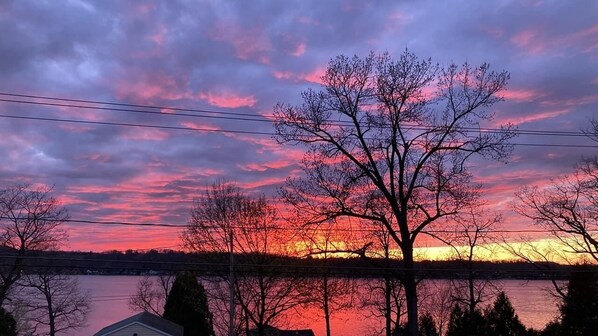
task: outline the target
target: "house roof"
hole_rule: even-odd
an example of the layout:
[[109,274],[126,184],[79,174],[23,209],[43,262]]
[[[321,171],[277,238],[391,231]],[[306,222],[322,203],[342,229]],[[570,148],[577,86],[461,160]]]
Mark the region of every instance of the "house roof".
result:
[[132,324],[139,323],[144,325],[150,328],[170,336],[184,336],[184,329],[182,326],[153,314],[146,312],[142,312],[108,326],[102,329],[93,336],[107,336],[118,330],[126,327]]
[[[311,329],[293,330],[284,330],[271,326],[265,326],[265,334],[268,336],[316,336]],[[256,329],[253,329],[249,331],[248,335],[251,336],[257,335],[258,333]]]

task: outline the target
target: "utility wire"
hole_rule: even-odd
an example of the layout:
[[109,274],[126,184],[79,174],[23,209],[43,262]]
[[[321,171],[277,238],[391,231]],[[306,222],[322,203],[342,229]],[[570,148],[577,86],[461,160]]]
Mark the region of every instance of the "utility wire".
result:
[[[0,118],[31,120],[51,122],[59,122],[81,124],[112,126],[133,127],[158,129],[171,130],[198,131],[204,132],[221,133],[263,135],[274,136],[277,134],[270,132],[236,130],[216,129],[179,126],[173,126],[157,125],[133,123],[112,122],[100,121],[94,121],[74,119],[53,118],[45,117],[22,116],[16,115],[0,114]],[[594,148],[598,149],[598,145],[585,145],[563,144],[550,144],[528,143],[509,143],[516,146],[543,147],[576,148]]]
[[[176,116],[206,118],[232,120],[264,122],[273,123],[272,116],[256,116],[255,114],[218,111],[203,109],[180,108],[163,106],[130,104],[91,100],[73,99],[55,97],[19,94],[3,92],[0,92],[0,96],[5,96],[23,98],[41,99],[62,102],[70,102],[113,106],[128,107],[130,108],[114,108],[98,106],[80,105],[21,100],[9,99],[0,98],[0,101],[14,103],[41,105],[49,106],[112,111],[135,113],[154,114],[162,116]],[[560,136],[587,137],[585,132],[532,130],[518,129],[517,133],[527,135]],[[505,131],[497,128],[477,128],[465,127],[464,130],[477,132],[494,133],[501,133]],[[138,108],[149,109],[154,109],[184,112],[191,112],[204,113],[213,115],[202,115],[186,113],[166,113],[159,111],[138,110]],[[342,126],[353,124],[349,121],[335,120],[323,120],[328,125],[335,125]],[[433,128],[420,125],[414,125],[406,124],[406,126],[414,126],[416,130],[429,130]],[[218,115],[234,116],[236,117],[223,117]]]
[[1,118],[21,119],[30,120],[72,123],[98,125],[131,127],[150,128],[159,129],[174,130],[197,131],[205,132],[226,133],[255,134],[253,135],[274,135],[273,133],[269,132],[248,131],[238,130],[227,130],[206,128],[202,128],[179,126],[173,126],[155,125],[131,123],[113,122],[93,121],[85,120],[52,118],[40,117],[24,116],[0,114]]
[[[144,223],[120,221],[104,221],[76,219],[66,219],[60,220],[54,219],[36,218],[36,220],[42,221],[68,223],[94,224],[98,225],[117,226],[161,227],[172,228],[187,228],[189,224]],[[272,226],[249,228],[245,226],[233,225],[232,228],[237,229],[244,229],[248,231],[264,231],[268,230],[277,231],[313,231],[317,232],[324,231],[355,232],[380,232],[382,229],[370,228],[310,228],[294,227]],[[550,230],[534,229],[498,229],[484,231],[484,233],[550,233]],[[437,230],[432,229],[420,231],[422,233],[458,233],[477,232],[474,230],[469,231],[463,230]],[[4,216],[0,216],[0,220],[12,220],[23,221],[32,220],[32,218],[16,218]],[[219,230],[223,228],[216,226],[204,226],[200,228],[208,230]],[[598,229],[594,230],[587,230],[590,232],[598,231]]]

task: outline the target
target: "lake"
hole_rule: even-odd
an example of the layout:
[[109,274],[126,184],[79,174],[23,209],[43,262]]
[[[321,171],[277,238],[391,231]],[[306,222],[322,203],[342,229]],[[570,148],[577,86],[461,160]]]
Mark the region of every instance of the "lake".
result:
[[[89,315],[87,328],[70,333],[69,336],[91,335],[108,325],[137,313],[130,310],[127,303],[130,295],[135,292],[136,286],[141,277],[135,276],[93,276],[79,276],[80,286],[89,290],[92,298],[92,311]],[[522,322],[528,327],[541,328],[555,317],[557,313],[557,300],[547,292],[551,287],[550,281],[500,280],[497,285],[506,292]],[[363,309],[351,309],[332,316],[331,325],[332,334],[338,336],[367,335],[375,335],[377,331],[381,331],[384,323],[381,319],[373,317]],[[316,308],[307,308],[300,311],[287,318],[289,327],[302,329],[309,328],[313,330],[316,336],[321,336],[325,335],[324,319]],[[437,285],[442,285],[443,280],[429,280]],[[360,285],[356,288],[365,288]],[[368,280],[355,280],[364,282]]]

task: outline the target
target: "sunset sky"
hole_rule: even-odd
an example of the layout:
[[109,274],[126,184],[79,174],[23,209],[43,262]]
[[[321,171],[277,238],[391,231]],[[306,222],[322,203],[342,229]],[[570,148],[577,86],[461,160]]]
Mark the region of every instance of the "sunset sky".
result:
[[[441,64],[489,62],[494,70],[508,70],[512,75],[504,101],[495,106],[496,124],[512,122],[522,130],[579,132],[598,111],[598,2],[594,1],[211,1],[64,1],[2,1],[0,5],[0,112],[0,186],[21,182],[54,186],[54,192],[76,220],[171,224],[186,224],[193,201],[206,186],[222,178],[235,182],[247,192],[275,197],[286,177],[298,174],[302,148],[278,145],[269,134],[275,130],[267,118],[277,102],[299,104],[301,90],[316,88],[329,60],[339,54],[366,56],[371,51],[397,55],[407,49]],[[503,229],[529,228],[528,224],[509,209],[515,193],[522,185],[545,185],[551,178],[570,173],[579,158],[598,154],[597,144],[582,136],[542,135],[519,135],[509,164],[477,160],[473,169],[476,181],[484,184],[485,195],[492,208],[504,214]],[[66,249],[81,250],[177,248],[179,229],[68,223],[70,239]],[[176,116],[174,110],[156,109],[160,114],[16,103],[9,100],[115,108],[114,106],[14,97],[5,93],[204,110],[186,113],[220,118]],[[171,126],[175,129],[56,122],[47,118],[127,124]],[[46,120],[17,119],[13,116],[39,117]],[[203,131],[180,130],[200,127]],[[224,133],[220,130],[249,132]]]

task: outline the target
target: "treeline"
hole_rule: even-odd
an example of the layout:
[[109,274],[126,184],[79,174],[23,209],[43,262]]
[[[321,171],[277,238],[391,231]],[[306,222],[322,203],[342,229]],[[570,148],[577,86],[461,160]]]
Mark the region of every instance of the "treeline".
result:
[[[189,253],[171,250],[160,251],[154,250],[144,252],[129,250],[124,252],[114,250],[105,252],[47,251],[31,252],[23,261],[23,268],[29,272],[39,269],[49,268],[71,274],[133,275],[168,274],[183,271],[192,271],[201,275],[225,275],[229,273],[230,254],[225,253]],[[265,268],[274,275],[297,275],[318,277],[323,275],[353,278],[382,277],[389,274],[400,275],[402,260],[378,260],[374,258],[307,258],[276,255],[268,255],[268,265],[255,265],[255,256],[248,254],[237,254],[233,255],[235,273],[251,274],[258,267]],[[462,260],[446,260],[444,261],[422,261],[417,264],[417,272],[420,277],[439,279],[456,279],[467,278],[472,271],[476,278],[548,280],[565,280],[569,278],[572,266],[554,263],[532,264],[525,262],[504,262],[474,261],[465,269]],[[16,252],[6,249],[1,249],[0,256],[2,263],[8,263],[16,257]],[[385,267],[379,267],[383,262]],[[542,271],[538,269],[545,269],[550,271]]]

